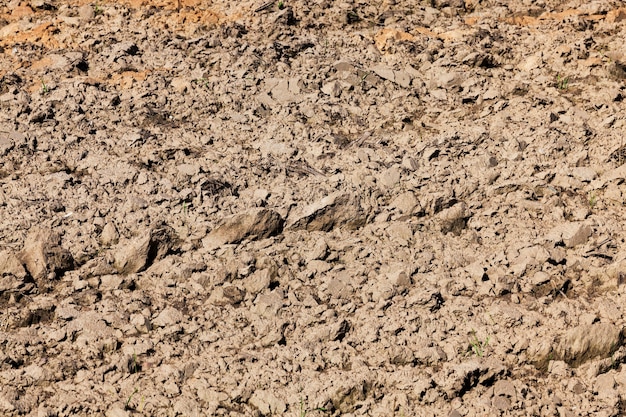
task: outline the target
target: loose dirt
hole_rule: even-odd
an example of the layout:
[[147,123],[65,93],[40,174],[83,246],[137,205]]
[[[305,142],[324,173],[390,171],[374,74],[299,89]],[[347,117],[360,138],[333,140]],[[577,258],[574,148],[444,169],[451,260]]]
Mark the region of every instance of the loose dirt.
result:
[[274,2],[207,0],[8,0],[0,5],[0,410],[3,416],[384,416],[479,416],[492,415],[619,416],[626,411],[626,321],[625,142],[626,10],[619,1],[390,0],[378,1],[285,0]]

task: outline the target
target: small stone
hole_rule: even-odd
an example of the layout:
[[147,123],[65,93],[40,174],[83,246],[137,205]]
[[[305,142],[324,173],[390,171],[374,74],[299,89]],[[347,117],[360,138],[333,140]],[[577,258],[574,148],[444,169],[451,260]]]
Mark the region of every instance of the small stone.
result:
[[354,71],[354,67],[351,63],[344,61],[340,61],[335,64],[334,65],[336,71],[339,72],[349,72]]
[[408,245],[414,234],[412,229],[409,225],[404,222],[398,222],[392,222],[387,226],[386,230],[390,237],[392,241],[397,242],[404,246]]
[[340,83],[337,81],[332,81],[327,83],[322,86],[321,90],[323,93],[332,97],[337,97],[342,94],[341,93],[342,88],[341,87]]
[[612,371],[611,373],[600,374],[596,379],[594,386],[594,391],[596,391],[600,397],[604,397],[605,398],[614,396],[617,392],[615,388],[616,384],[615,378]]
[[419,201],[415,195],[412,191],[408,191],[401,194],[392,201],[390,207],[399,210],[403,214],[409,215],[415,213],[419,207]]
[[261,294],[256,297],[254,304],[251,310],[252,312],[260,317],[270,319],[275,318],[278,313],[283,307],[283,296],[276,292],[272,292],[269,294]]
[[14,147],[14,143],[10,136],[9,136],[2,132],[0,132],[0,156],[6,156]]
[[566,247],[571,248],[586,243],[592,232],[592,228],[587,224],[580,222],[567,222],[554,227],[548,234],[546,238],[556,244],[563,242]]
[[597,175],[596,171],[589,167],[576,167],[572,169],[572,175],[577,179],[583,182],[590,182],[596,179]]
[[492,406],[497,409],[503,411],[509,409],[511,405],[511,400],[508,398],[504,396],[495,396],[492,401]]
[[280,81],[271,91],[271,94],[274,99],[275,100],[280,103],[288,103],[292,102],[296,100],[296,96],[290,89],[289,80],[284,79]]
[[192,177],[196,175],[200,172],[200,165],[198,164],[189,164],[185,163],[187,164],[181,164],[176,167],[177,171],[181,174],[190,177]]
[[481,261],[477,261],[470,264],[465,267],[466,271],[472,279],[476,282],[482,281],[485,276],[486,270]]
[[114,256],[114,266],[120,274],[125,274],[136,273],[144,270],[155,261],[164,258],[167,253],[173,248],[176,239],[175,232],[168,226],[165,225],[151,230],[145,236],[141,236],[127,243],[120,248]]
[[494,395],[499,396],[503,396],[509,398],[516,398],[516,390],[514,384],[509,380],[498,380],[494,385]]
[[25,242],[23,250],[20,252],[19,257],[32,277],[37,281],[38,285],[47,280],[51,277],[56,278],[58,274],[62,273],[72,268],[74,263],[73,257],[70,252],[60,246],[61,240],[60,235],[49,230],[34,228],[28,235]]
[[27,275],[26,271],[20,261],[14,253],[8,250],[0,251],[0,293],[9,290],[15,290],[21,287],[25,283],[25,279]]
[[378,65],[372,69],[375,74],[382,78],[390,81],[395,82],[395,74],[393,70],[384,65]]
[[149,319],[141,314],[136,313],[131,315],[130,319],[130,323],[134,326],[139,333],[148,333],[152,328],[152,324]]
[[410,87],[412,79],[408,72],[404,71],[398,71],[396,72],[395,73],[395,82],[402,87],[406,88]]
[[268,288],[272,280],[274,274],[270,268],[263,268],[255,271],[249,276],[244,280],[244,287],[249,294],[255,296],[266,288]]
[[174,325],[179,323],[183,321],[184,317],[182,313],[178,310],[173,307],[167,307],[160,312],[156,318],[152,322],[155,326],[160,327],[165,327]]
[[451,232],[458,236],[467,225],[467,220],[470,216],[466,202],[460,202],[449,208],[441,211],[438,216],[441,221],[441,231],[445,234]]
[[564,360],[571,366],[576,367],[588,361],[598,357],[605,358],[609,356],[623,345],[624,341],[624,330],[620,327],[610,324],[597,323],[597,324],[577,326],[571,329],[565,333],[555,351],[555,358]]
[[235,305],[239,303],[243,300],[245,294],[242,290],[235,286],[231,284],[226,284],[222,287],[219,287],[214,290],[209,298],[209,302],[216,306]]
[[262,415],[282,415],[286,410],[286,403],[274,396],[270,391],[264,390],[256,390],[252,395],[248,401],[249,404],[256,408],[260,411]]
[[254,240],[264,239],[278,234],[282,232],[284,221],[278,213],[272,210],[266,209],[253,209],[248,211],[228,217],[224,221],[221,225],[212,230],[202,241],[204,247],[208,249],[213,249],[221,246],[227,244],[239,243],[245,239]]
[[438,87],[448,88],[453,86],[459,83],[461,79],[458,73],[454,72],[446,73],[448,72],[443,72],[436,74],[436,82]]
[[79,16],[82,21],[88,21],[94,18],[95,14],[94,7],[90,4],[86,4],[78,8],[78,14]]
[[330,195],[300,210],[294,210],[290,214],[288,228],[297,230],[320,231],[329,231],[338,226],[344,226],[352,229],[357,228],[364,224],[365,218],[358,197],[353,195],[338,192]]
[[323,260],[327,257],[329,252],[329,248],[324,238],[319,238],[316,242],[311,251],[310,251],[304,256],[307,261],[319,260]]
[[114,404],[106,411],[105,416],[108,417],[130,417],[130,416],[129,412],[125,410],[125,406],[121,404],[115,403],[117,404]]
[[384,172],[378,176],[378,182],[386,188],[392,188],[399,184],[401,176],[401,171],[399,166],[394,166],[384,171]]
[[117,229],[113,223],[107,223],[103,228],[100,237],[100,241],[102,245],[106,247],[114,245],[118,243],[119,239],[119,234]]
[[191,82],[185,78],[181,77],[176,77],[172,79],[171,84],[172,87],[176,93],[182,94],[189,90],[191,90]]

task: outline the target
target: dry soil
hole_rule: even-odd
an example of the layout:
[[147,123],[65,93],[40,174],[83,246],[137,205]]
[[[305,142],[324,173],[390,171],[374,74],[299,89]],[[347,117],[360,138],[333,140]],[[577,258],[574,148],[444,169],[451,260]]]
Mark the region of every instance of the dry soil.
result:
[[618,416],[626,412],[626,350],[625,141],[626,13],[621,1],[403,0],[284,0],[276,2],[209,0],[3,0],[0,5],[0,415],[4,416],[437,416]]

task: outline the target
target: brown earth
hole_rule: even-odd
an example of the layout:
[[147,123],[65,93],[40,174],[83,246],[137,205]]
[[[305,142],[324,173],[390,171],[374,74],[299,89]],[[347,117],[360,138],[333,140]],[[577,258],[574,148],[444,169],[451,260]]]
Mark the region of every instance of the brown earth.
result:
[[619,416],[626,412],[626,319],[625,142],[626,10],[619,1],[437,0],[231,2],[200,0],[4,0],[0,10],[0,416],[39,416],[408,416]]

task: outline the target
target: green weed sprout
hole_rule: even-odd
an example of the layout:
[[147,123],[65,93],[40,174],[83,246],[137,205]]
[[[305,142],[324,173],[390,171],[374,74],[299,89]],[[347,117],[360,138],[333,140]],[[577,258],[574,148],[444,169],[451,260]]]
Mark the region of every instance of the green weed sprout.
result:
[[485,353],[485,348],[487,347],[491,337],[487,337],[484,341],[479,340],[476,334],[476,331],[472,329],[470,338],[469,342],[472,350],[477,357],[483,357]]

